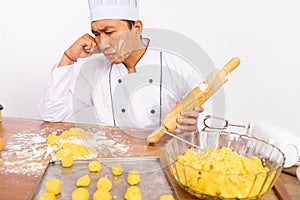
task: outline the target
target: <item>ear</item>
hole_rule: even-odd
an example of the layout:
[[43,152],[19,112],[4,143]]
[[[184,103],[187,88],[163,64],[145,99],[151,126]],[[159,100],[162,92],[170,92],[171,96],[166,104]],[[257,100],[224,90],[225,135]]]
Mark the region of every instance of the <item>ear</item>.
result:
[[136,32],[138,36],[139,34],[139,37],[142,33],[143,28],[143,24],[142,21],[139,20],[135,21],[135,22],[133,26],[133,28]]

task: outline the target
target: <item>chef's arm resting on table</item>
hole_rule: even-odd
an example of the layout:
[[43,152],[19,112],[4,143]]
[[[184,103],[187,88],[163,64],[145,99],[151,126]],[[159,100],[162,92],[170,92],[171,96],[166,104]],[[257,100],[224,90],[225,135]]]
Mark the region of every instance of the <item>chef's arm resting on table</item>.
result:
[[178,122],[177,129],[180,130],[181,132],[185,132],[198,131],[198,117],[200,112],[201,114],[204,110],[204,108],[202,107],[197,106],[193,109],[195,110],[187,111],[181,111],[181,117],[177,119],[177,124]]
[[[85,34],[79,38],[64,52],[62,57],[59,63],[53,68],[51,72],[50,77],[46,86],[46,91],[41,101],[39,106],[39,110],[40,118],[45,121],[53,122],[66,121],[74,121],[73,116],[74,110],[73,106],[74,96],[74,91],[75,85],[78,80],[78,76],[80,69],[80,63],[76,67],[77,58],[84,58],[90,56],[96,45],[94,38],[88,34]],[[78,109],[85,105],[89,105],[90,103],[88,98],[83,100],[82,105],[75,106]],[[80,86],[86,88],[89,86],[87,85]]]

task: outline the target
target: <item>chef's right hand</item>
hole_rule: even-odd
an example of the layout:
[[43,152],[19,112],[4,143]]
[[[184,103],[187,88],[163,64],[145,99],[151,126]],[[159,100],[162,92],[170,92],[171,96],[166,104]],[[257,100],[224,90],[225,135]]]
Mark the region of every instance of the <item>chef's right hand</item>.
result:
[[84,58],[90,56],[95,48],[97,47],[97,44],[95,40],[92,36],[87,33],[86,33],[75,41],[64,53],[58,65],[58,67],[63,66],[70,65],[77,61],[78,58]]

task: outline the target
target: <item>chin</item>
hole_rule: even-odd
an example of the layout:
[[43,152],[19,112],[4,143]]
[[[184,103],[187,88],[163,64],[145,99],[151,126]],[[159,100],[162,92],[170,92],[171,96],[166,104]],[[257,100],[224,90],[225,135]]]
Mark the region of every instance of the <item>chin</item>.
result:
[[121,56],[121,57],[116,58],[114,59],[110,59],[108,58],[111,63],[114,64],[119,64],[123,62],[125,62],[123,61],[127,58],[125,58]]

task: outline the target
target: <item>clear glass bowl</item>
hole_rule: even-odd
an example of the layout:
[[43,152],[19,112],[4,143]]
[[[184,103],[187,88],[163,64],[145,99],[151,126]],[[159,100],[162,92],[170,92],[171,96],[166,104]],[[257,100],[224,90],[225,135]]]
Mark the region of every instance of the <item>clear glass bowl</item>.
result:
[[[198,145],[201,149],[193,147],[190,145],[176,138],[172,138],[165,146],[165,152],[168,164],[172,175],[180,186],[193,195],[202,199],[256,199],[266,193],[273,186],[281,171],[284,165],[285,159],[284,154],[276,147],[266,142],[253,137],[221,131],[203,131],[201,132],[186,133],[180,136],[184,139],[194,144]],[[258,157],[262,162],[263,166],[270,169],[266,172],[254,174],[238,174],[221,172],[211,172],[208,170],[201,169],[186,165],[178,161],[178,157],[184,154],[188,149],[192,149],[195,152],[200,152],[200,155],[205,156],[210,149],[221,149],[222,147],[226,147],[239,154],[250,159],[253,156]],[[218,192],[212,193],[208,191],[215,191],[214,188],[218,188]]]

